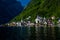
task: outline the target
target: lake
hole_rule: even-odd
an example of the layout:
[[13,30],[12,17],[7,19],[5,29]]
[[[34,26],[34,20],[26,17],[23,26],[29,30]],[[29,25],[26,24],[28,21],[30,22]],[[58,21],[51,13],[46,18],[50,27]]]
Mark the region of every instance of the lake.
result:
[[31,26],[27,27],[23,26],[21,27],[0,27],[0,40],[60,40],[60,27],[41,27],[43,26],[39,27],[29,27]]

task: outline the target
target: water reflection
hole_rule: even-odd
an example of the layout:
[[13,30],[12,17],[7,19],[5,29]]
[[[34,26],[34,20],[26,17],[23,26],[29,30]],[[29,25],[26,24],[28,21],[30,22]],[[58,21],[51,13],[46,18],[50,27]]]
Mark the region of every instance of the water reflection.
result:
[[[4,35],[3,34],[6,34],[5,36],[7,40],[59,40],[60,39],[60,27],[43,27],[43,26],[36,26],[37,27],[33,26],[33,27],[28,26],[28,27],[22,26],[22,27],[6,27],[4,28],[2,27],[2,28],[0,28],[0,34]],[[6,37],[6,35],[8,36]],[[2,31],[4,31],[2,32]],[[4,33],[3,33],[4,32]],[[3,34],[2,33],[3,33]]]

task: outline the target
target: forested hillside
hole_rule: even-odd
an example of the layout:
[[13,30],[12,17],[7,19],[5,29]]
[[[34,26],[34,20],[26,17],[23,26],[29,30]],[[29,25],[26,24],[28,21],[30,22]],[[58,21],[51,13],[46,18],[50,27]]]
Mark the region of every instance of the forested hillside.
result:
[[34,19],[35,19],[37,15],[44,17],[48,17],[53,16],[60,17],[60,0],[31,0],[31,1],[28,5],[22,12],[21,14],[15,17],[12,21],[20,21],[21,19],[25,20],[28,16],[31,16],[31,19],[29,20],[34,21]]

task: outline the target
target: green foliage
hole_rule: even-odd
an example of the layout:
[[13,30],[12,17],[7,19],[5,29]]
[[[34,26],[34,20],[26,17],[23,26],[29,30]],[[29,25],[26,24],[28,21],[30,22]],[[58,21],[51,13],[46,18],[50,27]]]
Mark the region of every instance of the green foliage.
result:
[[20,21],[22,18],[24,20],[25,19],[29,16],[31,16],[31,19],[29,19],[33,22],[37,15],[44,17],[48,17],[53,16],[60,17],[60,0],[31,0],[31,1],[28,5],[22,12],[21,14],[17,16],[12,20],[10,21]]

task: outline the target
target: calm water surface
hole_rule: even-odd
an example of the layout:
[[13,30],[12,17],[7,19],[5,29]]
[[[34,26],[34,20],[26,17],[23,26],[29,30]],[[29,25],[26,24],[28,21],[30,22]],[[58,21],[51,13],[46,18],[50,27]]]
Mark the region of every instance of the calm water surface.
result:
[[60,27],[26,27],[22,26],[24,27],[0,27],[0,40],[60,40]]

